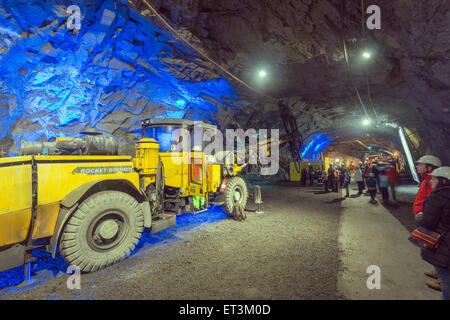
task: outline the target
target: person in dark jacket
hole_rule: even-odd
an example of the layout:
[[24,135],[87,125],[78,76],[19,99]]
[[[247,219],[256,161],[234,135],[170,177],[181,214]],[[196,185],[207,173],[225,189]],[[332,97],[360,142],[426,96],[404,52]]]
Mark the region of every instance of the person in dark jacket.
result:
[[357,182],[358,188],[358,195],[361,195],[363,192],[363,174],[361,166],[362,166],[361,161],[355,168],[355,181]]
[[308,174],[308,171],[305,166],[301,171],[301,182],[302,186],[305,186],[306,184],[306,182]]
[[377,167],[378,163],[377,162],[373,162],[372,167],[371,165],[371,170],[370,172],[375,174],[376,181],[377,183],[377,190],[380,194],[381,193],[379,181],[379,171]]
[[375,196],[376,198],[377,188],[377,183],[376,178],[374,173],[369,173],[366,183],[367,185],[368,191],[371,197],[371,203],[376,203]]
[[[370,172],[370,168],[368,163],[367,162],[364,164],[363,179],[363,189],[365,189],[365,186],[367,183],[368,176]],[[369,193],[369,191],[366,192]]]
[[330,164],[330,166],[328,170],[328,184],[332,191],[333,192],[338,192],[337,190],[338,188],[335,173],[335,169],[334,171],[333,165]]
[[[424,155],[416,161],[416,167],[417,173],[421,174],[422,181],[421,183],[413,205],[413,210],[416,222],[422,218],[423,207],[425,199],[428,197],[433,190],[431,183],[431,173],[436,169],[442,165],[440,159],[432,155]],[[437,272],[434,270],[426,270],[424,274],[434,279],[437,279],[437,281],[433,280],[427,281],[426,284],[431,288],[437,290],[442,290],[441,287]]]
[[343,177],[343,187],[344,187],[346,191],[346,196],[344,197],[349,197],[349,186],[351,181],[350,170],[348,169],[341,169],[344,170]]
[[314,168],[310,163],[308,173],[310,182],[310,186],[313,186],[314,182],[314,178],[315,172],[314,173]]
[[329,187],[328,189],[329,184],[328,173],[325,169],[323,172],[323,180],[324,190],[327,194],[329,191]]
[[344,175],[347,168],[346,169],[345,165],[341,165],[337,171],[339,171],[339,184],[341,188],[344,187],[344,177],[345,179]]
[[321,185],[323,184],[323,168],[321,167],[319,167],[317,172],[317,176],[318,184]]
[[429,196],[424,201],[422,217],[418,221],[418,225],[442,235],[441,236],[439,245],[436,250],[422,249],[421,254],[422,258],[434,266],[441,282],[442,292],[444,300],[450,300],[450,167],[441,167],[431,172],[431,183],[433,190]]

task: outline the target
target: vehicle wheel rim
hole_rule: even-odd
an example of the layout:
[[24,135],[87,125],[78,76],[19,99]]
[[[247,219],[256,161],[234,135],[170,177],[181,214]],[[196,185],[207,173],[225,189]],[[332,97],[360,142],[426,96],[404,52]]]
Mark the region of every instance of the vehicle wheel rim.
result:
[[96,251],[104,251],[111,250],[121,244],[128,233],[129,229],[129,222],[127,217],[121,210],[108,210],[99,214],[90,224],[86,235],[89,246]]
[[242,197],[242,192],[241,188],[238,187],[234,190],[233,195],[233,199],[235,203],[237,203],[241,201]]

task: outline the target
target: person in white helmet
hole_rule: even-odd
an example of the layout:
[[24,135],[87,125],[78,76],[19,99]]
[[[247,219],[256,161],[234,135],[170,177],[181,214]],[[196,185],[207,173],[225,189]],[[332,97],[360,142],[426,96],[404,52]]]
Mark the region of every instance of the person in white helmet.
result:
[[422,258],[434,266],[441,282],[442,292],[444,300],[450,300],[450,167],[445,166],[435,170],[430,174],[431,178],[431,185],[433,189],[431,193],[426,199],[423,206],[423,218],[419,221],[419,225],[431,231],[433,231],[441,235],[439,245],[436,250],[422,249],[421,254]]
[[362,162],[358,162],[360,163],[355,167],[355,181],[357,182],[358,188],[358,195],[361,195],[363,192],[363,177],[362,166]]
[[[421,183],[413,205],[413,210],[417,225],[422,218],[423,205],[425,200],[430,194],[433,190],[431,183],[431,173],[437,168],[441,166],[441,162],[440,159],[432,155],[425,155],[416,161],[416,167],[417,171],[421,176],[423,180]],[[424,274],[434,279],[437,279],[438,281],[431,280],[426,282],[427,286],[433,289],[437,290],[441,290],[441,286],[437,272],[434,270],[426,270]]]
[[432,188],[430,183],[431,177],[431,173],[437,168],[441,166],[441,162],[439,158],[431,155],[425,155],[416,161],[416,167],[417,171],[423,179],[422,183],[421,183],[413,205],[413,209],[416,220],[420,220],[422,212],[423,204],[428,195],[432,192]]

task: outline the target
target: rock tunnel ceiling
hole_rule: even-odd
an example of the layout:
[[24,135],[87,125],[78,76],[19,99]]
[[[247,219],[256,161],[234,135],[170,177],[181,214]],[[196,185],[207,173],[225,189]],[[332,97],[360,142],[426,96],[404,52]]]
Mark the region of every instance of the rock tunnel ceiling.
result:
[[[449,101],[450,3],[444,0],[419,1],[265,0],[174,0],[34,1],[2,0],[0,4],[0,53],[1,72],[0,113],[0,143],[8,146],[11,154],[17,153],[19,140],[46,140],[58,135],[73,136],[86,127],[94,127],[112,133],[138,132],[141,118],[156,117],[170,117],[204,120],[222,127],[261,128],[282,127],[276,101],[282,98],[290,105],[303,135],[312,139],[318,134],[326,134],[338,143],[363,136],[369,138],[376,136],[384,144],[399,147],[398,137],[389,125],[393,123],[401,125],[415,138],[414,151],[436,153],[445,163],[450,161]],[[155,7],[183,37],[222,66],[256,89],[276,99],[259,95],[239,84],[174,36],[151,12],[146,3]],[[361,2],[365,8],[374,3],[381,8],[381,30],[362,29]],[[74,4],[81,8],[82,20],[81,30],[75,34],[67,29],[67,7]],[[360,123],[365,116],[354,88],[358,89],[367,113],[377,124],[378,128],[362,129]],[[268,80],[264,83],[255,79],[255,72],[260,68],[267,70]],[[341,38],[346,42],[349,65],[354,76],[354,82],[349,76]],[[371,48],[371,61],[362,61],[360,57],[363,48]]]

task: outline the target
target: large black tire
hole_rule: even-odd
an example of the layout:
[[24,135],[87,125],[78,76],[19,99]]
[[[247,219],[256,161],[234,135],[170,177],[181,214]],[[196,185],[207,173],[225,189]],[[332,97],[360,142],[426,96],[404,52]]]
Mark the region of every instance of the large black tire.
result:
[[144,214],[138,202],[131,196],[125,193],[117,191],[104,191],[95,194],[86,199],[69,219],[61,236],[59,246],[60,252],[64,259],[72,265],[78,266],[83,272],[91,272],[116,263],[127,257],[134,248],[141,236],[144,225]]
[[248,187],[245,181],[242,177],[238,176],[233,176],[228,182],[225,189],[225,202],[224,207],[225,211],[228,215],[233,216],[233,209],[236,203],[240,203],[245,210],[247,202],[249,193],[248,191]]

